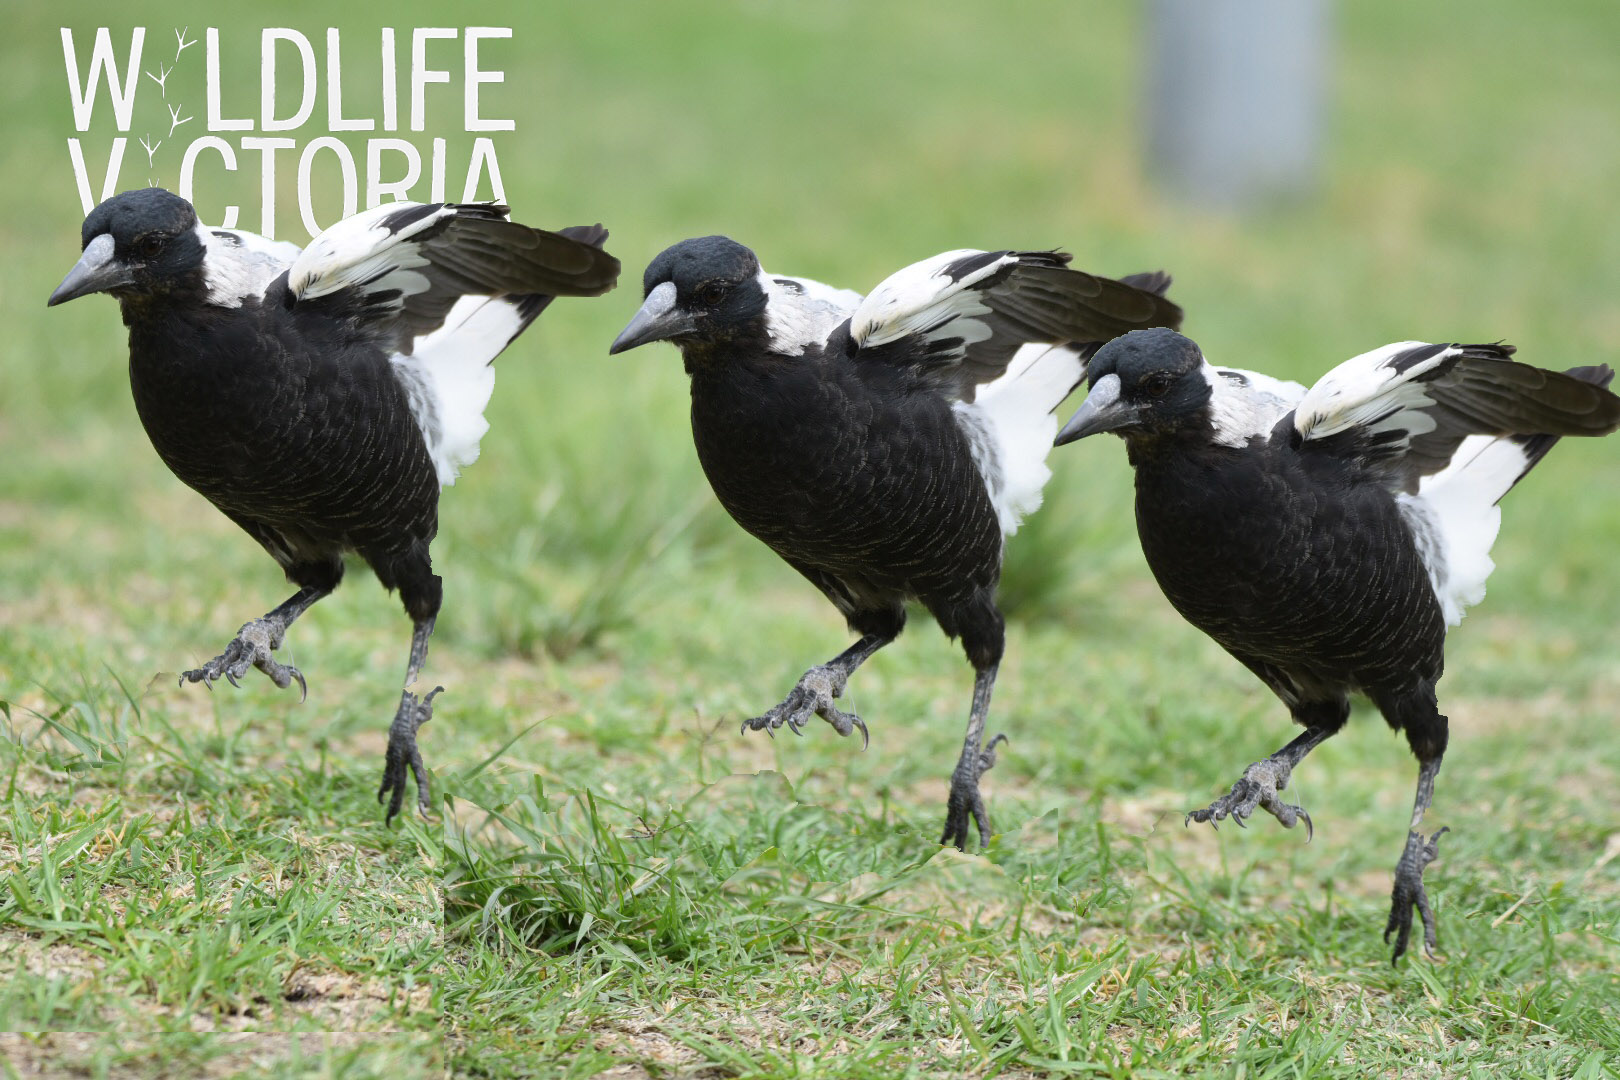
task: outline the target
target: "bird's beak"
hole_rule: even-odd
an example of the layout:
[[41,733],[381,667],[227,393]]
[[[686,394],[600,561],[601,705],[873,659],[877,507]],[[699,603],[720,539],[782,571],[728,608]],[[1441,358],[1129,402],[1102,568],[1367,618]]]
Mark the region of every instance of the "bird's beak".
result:
[[106,291],[133,283],[133,276],[129,268],[114,258],[114,240],[110,234],[101,234],[92,239],[85,247],[79,260],[49,297],[46,306],[53,306],[92,293]]
[[694,322],[691,315],[676,308],[676,285],[666,281],[655,287],[647,296],[642,306],[608,349],[611,356],[647,343],[666,340],[694,330]]
[[1108,374],[1099,379],[1092,387],[1085,401],[1058,434],[1054,445],[1063,445],[1094,434],[1122,429],[1133,425],[1137,422],[1140,410],[1138,406],[1126,404],[1120,400],[1121,382],[1117,374]]

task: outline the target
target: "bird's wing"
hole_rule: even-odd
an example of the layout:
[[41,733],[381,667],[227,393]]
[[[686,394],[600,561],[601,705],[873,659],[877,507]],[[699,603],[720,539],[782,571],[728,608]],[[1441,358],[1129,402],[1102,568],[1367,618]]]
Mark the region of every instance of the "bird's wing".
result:
[[1431,344],[1407,341],[1384,346],[1340,364],[1310,388],[1296,408],[1293,425],[1303,452],[1325,453],[1354,460],[1381,477],[1392,491],[1415,494],[1423,478],[1444,471],[1468,436],[1602,435],[1620,426],[1620,399],[1590,380],[1512,361],[1513,347],[1497,344]]
[[463,296],[507,297],[598,296],[614,286],[620,263],[598,246],[607,233],[598,226],[552,233],[507,221],[507,207],[491,204],[399,203],[380,206],[345,219],[316,237],[291,265],[287,286],[298,303],[320,303],[376,330],[392,350],[409,355],[416,339],[440,328]]
[[849,334],[855,356],[863,362],[883,362],[906,368],[947,396],[972,402],[976,386],[998,379],[1020,346],[1027,343],[1101,343],[1134,329],[1180,325],[1182,310],[1163,296],[1170,277],[1159,272],[1117,281],[1070,269],[1066,252],[957,250],[906,267],[880,284],[855,308]]

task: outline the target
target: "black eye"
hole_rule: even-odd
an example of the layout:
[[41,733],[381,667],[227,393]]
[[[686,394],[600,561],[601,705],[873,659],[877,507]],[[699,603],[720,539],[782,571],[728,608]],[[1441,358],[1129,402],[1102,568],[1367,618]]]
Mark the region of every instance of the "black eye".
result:
[[150,234],[139,239],[136,245],[138,254],[145,258],[154,258],[162,252],[165,245],[165,239],[161,236],[154,234]]
[[697,299],[706,306],[714,306],[721,302],[725,297],[727,290],[725,284],[718,282],[709,282],[701,286],[697,292]]
[[1163,397],[1173,385],[1173,379],[1166,373],[1157,373],[1147,378],[1143,384],[1144,391],[1150,396],[1156,398]]

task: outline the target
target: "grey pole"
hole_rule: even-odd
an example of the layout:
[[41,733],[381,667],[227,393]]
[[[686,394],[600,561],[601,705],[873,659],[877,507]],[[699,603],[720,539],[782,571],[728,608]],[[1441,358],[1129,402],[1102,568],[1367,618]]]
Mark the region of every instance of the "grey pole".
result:
[[1331,22],[1329,0],[1152,0],[1149,6],[1147,80],[1148,157],[1150,173],[1164,190],[1195,205],[1238,210],[1306,194],[1314,184],[1321,138],[1325,86],[1329,75]]

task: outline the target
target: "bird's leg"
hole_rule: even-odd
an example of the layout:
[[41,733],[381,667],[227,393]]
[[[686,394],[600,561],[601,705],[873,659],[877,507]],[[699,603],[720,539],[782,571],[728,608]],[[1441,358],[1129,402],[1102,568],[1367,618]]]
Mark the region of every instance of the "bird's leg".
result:
[[180,677],[180,684],[200,682],[211,689],[213,681],[222,677],[234,686],[250,667],[256,667],[267,675],[280,688],[287,688],[295,679],[301,687],[301,700],[307,696],[307,682],[297,667],[278,663],[271,653],[282,645],[286,630],[304,611],[333,590],[329,586],[306,586],[274,610],[243,625],[224,651],[200,668],[184,671]]
[[863,748],[870,741],[867,726],[856,714],[843,712],[833,703],[846,688],[849,675],[874,653],[894,639],[894,634],[869,633],[828,663],[810,668],[784,700],[764,714],[744,721],[741,730],[763,730],[770,734],[785,724],[794,734],[800,734],[813,715],[825,719],[841,736],[848,736],[858,728],[863,734]]
[[1213,825],[1229,816],[1242,827],[1257,807],[1271,813],[1285,828],[1291,828],[1301,820],[1306,824],[1308,841],[1314,833],[1310,815],[1303,808],[1284,802],[1278,793],[1287,787],[1293,768],[1313,749],[1336,731],[1337,727],[1312,726],[1274,754],[1249,766],[1228,793],[1205,808],[1189,812],[1184,821],[1209,822]]
[[962,752],[951,778],[946,824],[940,842],[965,850],[970,816],[977,826],[981,849],[988,847],[991,835],[990,823],[979,787],[979,780],[996,762],[996,745],[1007,740],[1005,734],[998,734],[981,746],[992,691],[999,665],[993,663],[976,671],[973,700]]
[[1423,871],[1438,855],[1438,840],[1448,829],[1444,826],[1426,839],[1420,830],[1422,820],[1432,801],[1434,781],[1440,767],[1443,754],[1421,760],[1416,793],[1407,842],[1395,869],[1391,911],[1384,935],[1386,945],[1392,932],[1396,936],[1391,963],[1397,962],[1406,950],[1412,929],[1414,907],[1422,919],[1425,950],[1432,958],[1437,946],[1436,925],[1422,879]]
[[429,639],[435,623],[435,616],[415,620],[410,656],[400,703],[390,727],[383,780],[378,792],[378,802],[388,797],[385,825],[400,812],[405,795],[407,767],[415,780],[418,807],[425,817],[430,807],[428,777],[416,741],[417,730],[432,718],[432,702],[443,689],[440,685],[420,699],[408,688],[416,679],[426,659]]

